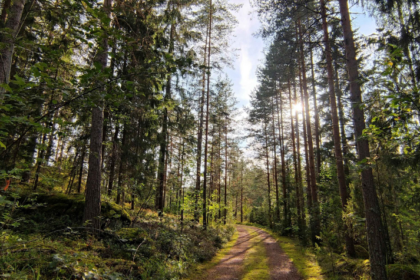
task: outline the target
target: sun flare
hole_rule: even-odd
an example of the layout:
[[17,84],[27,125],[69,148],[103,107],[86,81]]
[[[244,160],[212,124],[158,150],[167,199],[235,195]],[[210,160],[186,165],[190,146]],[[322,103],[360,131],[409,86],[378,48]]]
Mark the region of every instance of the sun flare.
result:
[[293,103],[292,108],[293,114],[297,113],[302,111],[302,104],[299,102],[298,102],[294,104]]

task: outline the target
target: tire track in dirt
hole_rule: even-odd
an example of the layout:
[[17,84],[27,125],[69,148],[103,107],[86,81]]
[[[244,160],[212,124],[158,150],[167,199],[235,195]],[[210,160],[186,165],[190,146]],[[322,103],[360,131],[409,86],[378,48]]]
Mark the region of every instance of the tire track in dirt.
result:
[[227,253],[219,263],[208,271],[204,279],[209,280],[240,280],[243,273],[243,265],[249,249],[256,245],[253,239],[258,239],[258,243],[262,242],[265,247],[268,259],[270,279],[273,280],[299,280],[303,279],[298,273],[295,267],[276,241],[271,235],[264,231],[255,227],[238,225],[237,228],[239,236],[237,241],[230,251]]
[[[230,251],[228,252],[218,264],[207,272],[206,280],[239,280],[242,272],[242,265],[245,258],[247,252],[251,246],[253,237],[251,235],[247,226],[238,225],[237,228],[239,235],[237,241]],[[256,228],[253,229],[256,230]]]

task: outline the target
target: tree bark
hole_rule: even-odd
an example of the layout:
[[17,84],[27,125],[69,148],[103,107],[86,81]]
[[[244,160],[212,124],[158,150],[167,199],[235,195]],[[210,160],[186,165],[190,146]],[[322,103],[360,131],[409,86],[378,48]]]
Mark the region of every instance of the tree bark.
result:
[[224,182],[225,180],[224,199],[224,223],[226,226],[227,220],[227,179],[228,173],[227,175],[228,169],[228,156],[227,152],[228,146],[228,127],[227,118],[226,116],[225,127],[225,175]]
[[[321,8],[322,24],[324,36],[325,53],[327,66],[328,85],[332,120],[333,134],[334,149],[336,164],[336,169],[340,194],[343,213],[345,213],[349,199],[349,195],[347,190],[341,145],[336,99],[334,88],[334,76],[333,72],[331,48],[329,40],[328,25],[327,20],[325,0],[320,0]],[[354,258],[356,254],[354,246],[354,241],[346,223],[343,224],[347,254]]]
[[321,162],[320,143],[319,122],[319,117],[317,105],[317,98],[315,80],[313,57],[312,45],[310,44],[309,49],[310,47],[311,67],[311,77],[313,93],[314,103],[314,109],[315,127],[315,131],[316,153],[316,162],[317,162],[316,166],[317,176],[316,176],[319,182],[319,178],[321,171]]
[[358,154],[358,159],[363,167],[361,174],[362,180],[362,189],[366,219],[366,224],[371,272],[372,280],[386,280],[387,276],[385,267],[386,261],[386,254],[381,217],[377,194],[375,188],[372,170],[368,162],[370,157],[369,144],[367,139],[363,138],[363,131],[365,127],[364,113],[361,106],[362,102],[361,91],[358,68],[356,57],[356,52],[347,0],[339,0],[342,26],[346,53],[346,61],[350,85],[351,100],[353,112],[353,116],[357,150]]
[[[275,186],[276,202],[276,217],[277,221],[280,221],[280,204],[279,193],[278,182],[277,161],[276,141],[275,124],[275,120],[274,115],[275,117],[274,106],[274,96],[271,101],[272,101],[272,117],[273,127],[272,125],[273,141],[274,161],[274,182]],[[281,144],[281,139],[279,134],[280,146]],[[277,91],[276,87],[275,86],[275,91]],[[282,186],[284,190],[284,188],[286,186]],[[280,126],[280,122],[278,125]],[[283,199],[284,201],[284,197],[283,195]],[[285,211],[284,214],[285,216]]]
[[83,143],[82,152],[80,159],[80,166],[79,171],[78,186],[77,191],[80,195],[81,192],[81,188],[83,175],[84,160],[86,152],[86,147],[85,143]]
[[208,56],[207,62],[208,64],[207,83],[206,110],[205,131],[206,132],[205,137],[204,162],[203,187],[203,228],[206,229],[207,227],[207,196],[206,198],[207,192],[207,162],[208,142],[208,138],[209,116],[209,112],[210,90],[210,77],[211,73],[210,70],[211,48],[212,21],[212,0],[210,0],[209,7],[210,11],[209,12],[209,17],[208,46],[208,50],[207,54]]
[[121,198],[123,191],[123,178],[125,163],[124,159],[125,157],[125,149],[127,134],[127,124],[125,123],[122,125],[124,126],[123,130],[121,146],[120,158],[120,162],[118,174],[118,181],[117,192],[116,203],[119,204],[121,203]]
[[268,148],[268,136],[267,127],[266,129],[267,124],[265,122],[264,124],[265,141],[266,161],[266,166],[268,193],[268,213],[269,227],[272,228],[271,206],[271,194],[270,175],[269,157]]
[[109,176],[108,191],[108,192],[109,197],[112,193],[114,181],[115,173],[115,168],[117,156],[118,139],[119,129],[120,127],[118,123],[114,124],[116,125],[115,131],[113,139],[113,143],[110,166]]
[[[289,193],[287,189],[286,171],[285,150],[284,138],[283,123],[283,109],[281,99],[277,104],[277,108],[280,113],[279,127],[281,123],[279,138],[281,147],[281,161],[282,167],[281,165],[282,179],[283,198],[284,218],[284,229],[289,228],[290,228],[291,224],[291,217],[289,213]],[[290,233],[290,230],[285,230],[286,233]],[[279,109],[279,104],[280,102],[280,107]]]
[[[159,183],[156,198],[156,210],[162,212],[164,207],[165,201],[166,172],[165,168],[167,157],[166,159],[167,153],[167,145],[168,123],[168,111],[165,106],[163,114],[162,131],[160,137],[160,142],[161,140],[160,147],[159,159],[158,174],[158,181]],[[174,23],[171,24],[169,53],[171,54],[173,53],[174,37],[175,28]],[[165,101],[170,100],[171,98],[171,75],[169,75],[166,85]],[[173,6],[172,9],[173,12]]]
[[[100,100],[98,105],[92,108],[92,115],[91,130],[90,145],[89,160],[88,175],[86,185],[86,192],[85,205],[83,219],[83,223],[90,221],[90,226],[96,229],[100,229],[101,201],[101,160],[102,154],[103,120],[104,119],[103,112],[103,101]],[[96,57],[95,60],[101,64],[103,69],[107,68],[108,52],[108,40],[106,32],[100,43],[100,48]],[[109,18],[112,4],[112,0],[104,0],[103,9]]]
[[[201,164],[202,142],[204,118],[204,108],[205,92],[206,94],[205,87],[205,73],[206,75],[205,69],[203,69],[202,76],[202,92],[200,102],[199,125],[198,129],[197,142],[197,153],[196,176],[195,200],[194,220],[197,222],[199,221],[198,203],[199,195],[201,187]],[[204,50],[204,65],[207,65],[207,40],[208,32],[206,32],[206,40]]]
[[[7,16],[7,19],[4,25],[5,29],[8,31],[7,34],[2,34],[0,38],[0,44],[3,46],[0,50],[0,84],[8,84],[10,80],[10,76],[13,57],[14,49],[14,44],[19,31],[19,28],[21,20],[25,2],[25,0],[15,0],[10,8],[10,12]],[[6,90],[2,87],[0,87],[0,105],[2,104]],[[7,2],[3,5],[2,18],[6,18],[6,13],[7,11],[3,8],[7,5]]]
[[313,223],[311,232],[312,234],[312,239],[313,243],[318,243],[318,240],[316,236],[320,236],[320,217],[318,199],[318,193],[316,181],[315,165],[312,133],[310,116],[309,107],[309,98],[307,89],[306,70],[303,41],[302,36],[303,36],[302,27],[300,20],[298,22],[299,30],[300,60],[301,64],[303,88],[306,123],[307,137],[308,150],[309,158],[309,166],[311,181],[311,192],[313,212]]

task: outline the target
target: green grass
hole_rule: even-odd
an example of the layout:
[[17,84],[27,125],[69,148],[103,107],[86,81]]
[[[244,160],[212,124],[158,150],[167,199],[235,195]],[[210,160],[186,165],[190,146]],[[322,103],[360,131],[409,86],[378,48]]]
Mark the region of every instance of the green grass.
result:
[[194,266],[189,269],[189,276],[185,278],[181,278],[184,280],[190,280],[205,279],[207,274],[207,271],[216,266],[231,249],[236,243],[237,240],[239,235],[237,230],[232,236],[230,241],[226,243],[222,249],[209,261],[204,263],[198,264]]
[[243,273],[242,280],[251,280],[256,279],[263,280],[270,279],[269,271],[268,260],[266,249],[262,241],[261,237],[259,237],[257,232],[248,230],[251,235],[253,241],[251,247],[248,251],[243,265]]
[[311,252],[300,245],[298,241],[292,238],[281,236],[266,228],[255,224],[251,225],[260,228],[273,236],[279,244],[286,254],[291,260],[297,269],[299,273],[304,279],[311,280],[316,280],[325,279],[322,275],[322,270],[316,260],[316,256]]

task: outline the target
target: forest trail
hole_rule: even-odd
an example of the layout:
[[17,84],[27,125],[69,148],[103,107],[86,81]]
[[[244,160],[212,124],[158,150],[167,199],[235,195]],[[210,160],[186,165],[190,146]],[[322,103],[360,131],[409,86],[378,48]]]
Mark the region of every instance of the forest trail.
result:
[[238,225],[237,228],[239,235],[237,242],[231,249],[222,259],[219,263],[208,271],[204,279],[209,280],[237,280],[242,279],[246,280],[250,279],[261,280],[267,279],[276,280],[298,280],[302,279],[291,261],[281,248],[274,238],[266,232],[258,228],[250,226]]

